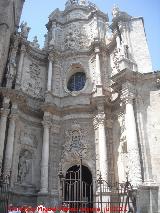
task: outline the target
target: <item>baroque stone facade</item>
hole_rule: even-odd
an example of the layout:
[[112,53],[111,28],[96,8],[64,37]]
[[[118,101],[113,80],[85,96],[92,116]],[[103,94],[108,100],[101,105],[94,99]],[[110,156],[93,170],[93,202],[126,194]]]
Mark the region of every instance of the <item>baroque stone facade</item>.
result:
[[[109,23],[108,15],[100,11],[96,5],[85,0],[74,1],[68,0],[64,11],[56,10],[51,13],[47,26],[48,32],[45,36],[45,44],[43,49],[39,48],[37,37],[31,42],[27,39],[30,28],[24,22],[20,26],[20,32],[12,33],[6,69],[1,70],[3,77],[0,90],[1,98],[0,139],[0,171],[2,175],[10,175],[10,181],[12,196],[12,204],[17,205],[36,205],[43,202],[46,206],[56,206],[60,201],[60,186],[58,176],[60,168],[65,176],[70,168],[78,164],[81,156],[83,165],[87,167],[91,173],[93,181],[98,179],[98,175],[101,171],[102,178],[110,182],[125,182],[127,175],[137,192],[137,205],[139,213],[158,213],[160,208],[160,194],[159,190],[160,182],[160,159],[159,155],[160,149],[160,115],[159,111],[160,95],[159,84],[160,74],[153,72],[144,30],[143,19],[132,17],[115,6],[112,13],[113,17],[111,25]],[[17,8],[22,8],[22,0]],[[94,195],[97,187],[93,187]]]

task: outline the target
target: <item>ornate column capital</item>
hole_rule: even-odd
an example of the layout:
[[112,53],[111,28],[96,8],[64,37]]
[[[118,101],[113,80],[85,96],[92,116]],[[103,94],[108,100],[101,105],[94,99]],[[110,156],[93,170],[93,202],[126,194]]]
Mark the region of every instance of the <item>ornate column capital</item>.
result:
[[26,51],[26,46],[23,44],[22,43],[21,50],[20,49],[21,53],[25,53]]
[[18,112],[18,105],[15,103],[12,104],[11,113],[9,117],[10,120],[14,120],[14,122],[17,118]]
[[105,121],[105,113],[100,113],[96,115],[95,115],[93,119],[93,123],[94,129],[97,129],[101,123],[102,124],[104,125]]
[[51,126],[51,113],[49,112],[44,112],[44,114],[42,124],[44,127],[50,128]]
[[49,54],[48,57],[48,62],[53,62],[54,60],[53,54]]
[[48,56],[48,60],[54,62],[60,57],[59,53],[57,51],[53,51],[49,53]]
[[100,52],[100,48],[97,46],[96,45],[94,52],[95,50],[95,54],[99,54]]
[[0,115],[3,117],[7,117],[10,111],[10,110],[5,108],[1,108],[0,111]]
[[4,97],[3,101],[3,105],[1,109],[0,110],[0,115],[4,117],[7,117],[10,111],[9,107],[10,101],[11,100],[7,97]]
[[113,120],[109,119],[107,119],[106,122],[106,127],[110,129],[112,129],[113,125]]

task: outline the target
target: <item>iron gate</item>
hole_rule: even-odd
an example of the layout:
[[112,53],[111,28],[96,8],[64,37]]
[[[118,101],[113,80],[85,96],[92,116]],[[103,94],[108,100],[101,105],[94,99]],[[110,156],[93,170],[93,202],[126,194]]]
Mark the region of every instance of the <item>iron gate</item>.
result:
[[132,187],[128,179],[125,183],[121,184],[120,183],[110,184],[103,180],[100,174],[99,179],[94,182],[96,189],[96,193],[93,200],[93,182],[89,184],[83,180],[82,175],[82,165],[80,165],[78,171],[69,171],[65,178],[63,175],[61,170],[59,174],[61,185],[61,191],[62,205],[66,211],[69,210],[69,212],[79,212],[84,213],[88,212],[113,213],[117,213],[121,212],[124,213],[128,212],[132,213],[136,213],[136,191]]
[[8,213],[9,197],[9,179],[8,177],[2,178],[1,176],[0,181],[0,213]]
[[96,182],[98,189],[98,198],[96,204],[100,210],[100,212],[104,212],[113,213],[111,212],[117,213],[121,212],[136,213],[136,190],[133,190],[131,183],[128,180],[124,183],[109,183],[102,179],[101,174],[99,178]]

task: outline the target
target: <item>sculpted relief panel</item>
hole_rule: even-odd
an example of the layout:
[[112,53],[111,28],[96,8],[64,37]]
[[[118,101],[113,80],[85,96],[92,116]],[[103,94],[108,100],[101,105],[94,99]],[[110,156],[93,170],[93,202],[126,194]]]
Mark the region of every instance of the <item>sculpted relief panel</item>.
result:
[[75,164],[75,163],[79,163],[80,160],[80,156],[82,156],[83,161],[93,161],[93,155],[94,157],[93,151],[94,153],[92,144],[88,141],[89,136],[89,130],[81,127],[79,123],[76,121],[74,121],[74,122],[71,127],[71,128],[65,131],[65,142],[63,146],[64,147],[61,160],[62,166],[63,167],[64,167],[72,162]]
[[45,86],[45,72],[43,68],[37,62],[33,61],[32,62],[27,59],[29,58],[25,58],[23,74],[22,75],[22,87],[23,91],[24,91],[33,97],[40,98],[42,98],[44,96]]
[[83,22],[73,22],[69,24],[65,25],[65,27],[63,28],[55,23],[52,24],[52,30],[51,34],[50,47],[53,46],[57,48],[57,49],[68,50],[79,50],[88,48],[91,44],[92,41],[93,43],[94,38],[98,37],[98,33],[97,26],[95,20],[92,21],[88,23],[90,24],[86,24]]
[[38,142],[36,136],[32,133],[33,132],[25,127],[24,129],[26,129],[26,131],[21,131],[20,138],[20,143],[24,145],[31,146],[29,147],[37,148]]
[[87,47],[89,43],[86,30],[85,26],[79,23],[72,23],[66,27],[64,35],[64,45],[65,49],[75,49],[79,50],[79,49]]

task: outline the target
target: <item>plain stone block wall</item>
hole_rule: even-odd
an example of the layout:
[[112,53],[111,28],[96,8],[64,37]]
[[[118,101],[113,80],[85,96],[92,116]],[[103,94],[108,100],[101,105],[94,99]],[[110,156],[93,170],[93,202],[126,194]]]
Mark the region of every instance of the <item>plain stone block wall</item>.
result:
[[158,192],[159,188],[155,186],[151,187],[153,186],[143,186],[139,188],[137,194],[137,213],[158,213],[159,210],[158,205]]
[[138,71],[142,73],[152,72],[152,67],[151,58],[150,56],[148,47],[147,42],[145,31],[144,29],[143,18],[133,18],[130,23],[130,36],[132,48],[133,54],[134,59],[138,66]]

